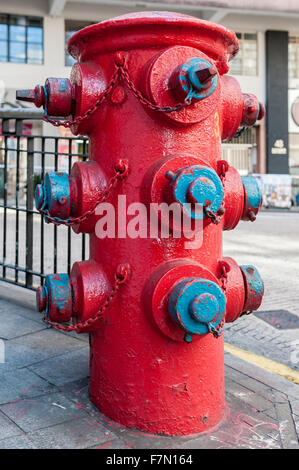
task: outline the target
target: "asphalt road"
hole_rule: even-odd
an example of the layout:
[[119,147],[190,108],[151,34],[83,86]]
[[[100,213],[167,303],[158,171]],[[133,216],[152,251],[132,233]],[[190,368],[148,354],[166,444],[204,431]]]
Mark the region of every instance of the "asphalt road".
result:
[[[224,233],[224,255],[234,257],[239,264],[252,264],[257,267],[264,281],[265,291],[263,302],[260,308],[260,312],[271,312],[278,319],[287,312],[299,318],[299,212],[274,212],[262,211],[254,223],[242,221],[234,231]],[[254,315],[249,315],[242,318],[226,327],[225,340],[230,343],[269,358],[285,364],[294,369],[299,369],[299,323],[293,328],[279,328],[272,326]]]

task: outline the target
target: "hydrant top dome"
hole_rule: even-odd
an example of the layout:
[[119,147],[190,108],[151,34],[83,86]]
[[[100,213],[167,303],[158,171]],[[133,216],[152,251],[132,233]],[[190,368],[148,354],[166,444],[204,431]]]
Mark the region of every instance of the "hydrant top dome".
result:
[[179,45],[194,47],[200,49],[214,60],[221,75],[229,71],[228,62],[238,53],[239,45],[235,33],[220,25],[187,15],[164,11],[152,11],[135,13],[119,16],[85,28],[74,34],[70,39],[68,45],[68,52],[76,59],[83,62],[91,59],[100,53],[107,53],[112,51],[151,47]]

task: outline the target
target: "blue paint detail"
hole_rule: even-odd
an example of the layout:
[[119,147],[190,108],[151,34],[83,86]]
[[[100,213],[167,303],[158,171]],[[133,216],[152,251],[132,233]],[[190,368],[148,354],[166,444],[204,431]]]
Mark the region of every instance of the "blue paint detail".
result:
[[70,311],[70,317],[71,315],[72,295],[71,291],[70,280],[68,274],[64,273],[58,273],[46,276],[45,283],[44,287],[45,287],[48,298],[46,313],[49,317],[53,310],[59,312],[62,316],[62,314]]
[[242,271],[246,279],[248,287],[246,294],[247,300],[249,297],[249,299],[253,297],[261,298],[263,296],[264,292],[264,285],[261,277],[256,267],[252,265],[241,265],[240,268]]
[[210,178],[204,177],[199,177],[189,185],[188,191],[188,195],[191,201],[201,205],[201,206],[206,207],[207,205],[207,201],[213,202],[217,196],[217,189],[215,184]]
[[62,92],[66,92],[64,91],[68,90],[69,86],[69,80],[65,78],[60,78],[62,79],[58,79],[60,80],[59,87],[59,91]]
[[261,191],[258,182],[256,178],[247,176],[243,176],[242,179],[243,184],[246,194],[246,208],[243,210],[246,210],[246,214],[250,209],[254,209],[258,210],[260,206],[262,198]]
[[184,329],[187,333],[199,335],[205,334],[210,331],[210,325],[215,328],[223,321],[225,313],[226,302],[225,297],[220,287],[212,281],[200,278],[193,277],[185,279],[177,284],[170,297],[169,302],[169,311],[172,319]]
[[35,200],[37,210],[49,211],[49,215],[62,217],[69,213],[70,205],[70,188],[69,177],[67,173],[51,172],[46,173],[43,185],[37,185],[35,193]]
[[219,307],[218,301],[215,296],[209,293],[199,294],[201,295],[196,296],[191,305],[189,305],[189,309],[192,317],[197,321],[203,323],[210,323],[217,314]]
[[195,99],[200,100],[205,98],[211,95],[215,90],[217,86],[218,80],[217,73],[211,77],[207,72],[206,76],[207,80],[203,82],[199,79],[198,73],[202,70],[202,75],[207,68],[213,69],[217,72],[216,67],[206,60],[198,57],[194,57],[183,64],[179,67],[179,73],[178,77],[180,85],[185,93]]
[[184,337],[184,341],[188,343],[191,343],[192,341],[192,335],[188,333],[186,333]]
[[167,172],[168,180],[170,175],[172,179],[171,185],[174,197],[176,201],[182,204],[185,211],[192,219],[203,219],[204,215],[204,211],[194,211],[194,207],[189,203],[196,203],[202,208],[208,207],[215,215],[223,201],[223,186],[219,177],[215,171],[207,166],[199,165],[194,165],[192,166],[183,168],[172,175]]
[[35,203],[37,210],[43,210],[45,198],[44,189],[42,184],[38,184],[36,187],[35,194]]

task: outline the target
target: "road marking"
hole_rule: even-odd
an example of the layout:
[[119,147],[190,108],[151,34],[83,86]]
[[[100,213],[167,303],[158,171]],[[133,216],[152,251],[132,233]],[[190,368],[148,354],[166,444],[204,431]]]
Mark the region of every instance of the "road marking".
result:
[[224,343],[224,350],[229,353],[237,357],[266,370],[274,374],[281,376],[290,381],[296,384],[299,384],[299,372],[296,371],[283,364],[253,353],[232,345],[228,343]]

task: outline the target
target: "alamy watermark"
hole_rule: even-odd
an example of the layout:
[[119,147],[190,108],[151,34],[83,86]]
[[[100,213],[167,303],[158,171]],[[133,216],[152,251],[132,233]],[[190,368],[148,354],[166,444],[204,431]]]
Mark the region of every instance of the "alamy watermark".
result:
[[201,205],[188,203],[181,204],[176,202],[169,204],[163,202],[159,204],[153,203],[146,205],[140,202],[127,203],[126,195],[119,195],[116,207],[110,203],[106,202],[98,204],[95,214],[100,217],[97,222],[95,228],[95,233],[97,237],[101,239],[108,238],[130,238],[135,239],[140,238],[163,239],[171,238],[178,239],[185,238],[184,245],[186,249],[197,249],[202,246],[203,234],[203,208]]

